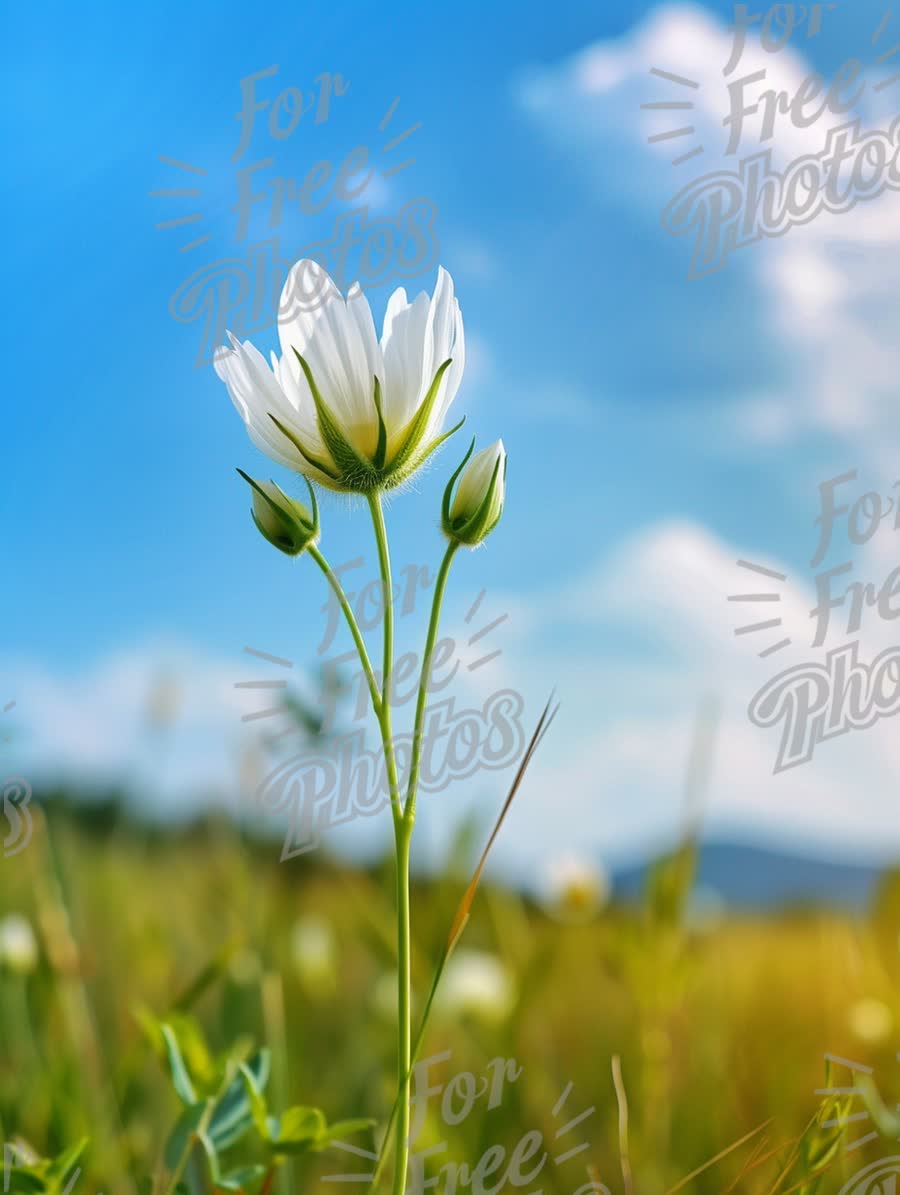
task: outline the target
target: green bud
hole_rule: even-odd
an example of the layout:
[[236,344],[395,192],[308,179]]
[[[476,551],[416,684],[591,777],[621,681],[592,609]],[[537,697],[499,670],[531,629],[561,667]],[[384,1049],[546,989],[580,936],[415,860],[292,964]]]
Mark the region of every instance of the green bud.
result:
[[[468,452],[449,482],[444,494],[442,514],[442,527],[449,539],[468,546],[477,546],[487,537],[499,521],[504,506],[507,459],[502,440],[497,441],[470,460],[474,447],[474,439]],[[454,496],[453,488],[458,478],[459,482]]]
[[319,538],[319,519],[317,503],[312,487],[307,480],[312,506],[312,512],[301,502],[291,498],[273,481],[256,481],[238,468],[237,473],[251,486],[253,504],[251,513],[258,530],[272,544],[287,555],[296,556]]

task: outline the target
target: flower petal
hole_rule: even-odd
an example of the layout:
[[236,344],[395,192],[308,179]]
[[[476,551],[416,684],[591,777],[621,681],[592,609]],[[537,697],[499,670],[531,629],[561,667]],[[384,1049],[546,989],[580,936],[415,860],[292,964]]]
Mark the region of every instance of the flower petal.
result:
[[[278,431],[269,415],[274,415],[293,430],[314,456],[327,458],[315,425],[286,395],[276,374],[251,342],[241,343],[230,336],[230,347],[222,347],[215,353],[214,366],[217,374],[226,385],[233,402],[245,423],[250,438],[259,449],[278,463],[319,480],[323,478],[318,470],[314,470],[284,435]],[[312,407],[311,396],[306,411]]]
[[[377,439],[377,417],[372,398],[374,375],[383,371],[368,301],[357,285],[350,300],[343,298],[332,280],[318,263],[303,259],[291,271],[282,296],[282,309],[289,312],[289,318],[279,320],[279,336],[288,367],[296,377],[302,373],[295,353],[302,355],[307,362],[322,396],[347,436],[359,451],[370,454]],[[307,279],[316,277],[318,284],[314,291],[322,296],[311,306],[294,305],[296,309],[290,314],[291,297],[301,288],[295,279],[298,274]]]
[[384,358],[385,378],[384,412],[389,433],[395,433],[406,426],[420,404],[431,383],[431,377],[423,387],[423,360],[426,330],[430,304],[427,294],[423,291],[409,304],[404,288],[399,288],[390,296],[385,316],[381,346]]
[[428,314],[423,361],[423,384],[426,391],[440,365],[449,358],[453,361],[441,384],[430,423],[427,439],[433,438],[440,430],[461,382],[465,364],[465,344],[463,322],[458,302],[455,297],[452,278],[444,268],[439,267],[438,278]]

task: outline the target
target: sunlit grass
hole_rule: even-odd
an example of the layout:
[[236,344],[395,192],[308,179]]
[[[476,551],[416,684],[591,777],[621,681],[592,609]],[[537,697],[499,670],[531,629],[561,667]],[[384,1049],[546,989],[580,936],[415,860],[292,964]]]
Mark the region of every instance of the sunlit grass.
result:
[[[495,1144],[510,1152],[529,1129],[552,1143],[563,1119],[553,1109],[569,1083],[566,1115],[596,1108],[566,1140],[590,1149],[541,1173],[541,1188],[570,1195],[589,1181],[587,1166],[611,1192],[625,1191],[612,1058],[619,1055],[628,1115],[627,1149],[637,1195],[664,1193],[757,1128],[760,1133],[693,1178],[684,1190],[769,1192],[786,1168],[780,1191],[801,1184],[831,1142],[821,1192],[835,1191],[868,1161],[894,1152],[882,1138],[845,1152],[873,1126],[853,1124],[844,1135],[819,1128],[823,1141],[810,1151],[810,1136],[790,1154],[822,1103],[826,1052],[872,1067],[887,1106],[895,1101],[900,1014],[896,903],[888,889],[865,921],[813,910],[692,924],[681,899],[691,870],[675,859],[642,908],[606,907],[586,922],[561,919],[488,880],[479,892],[459,958],[477,950],[482,974],[500,974],[503,1000],[492,999],[490,982],[456,1005],[436,1006],[421,1057],[451,1050],[452,1060],[427,1072],[437,1084],[464,1070],[481,1077],[494,1058],[513,1058],[523,1070],[495,1108],[479,1098],[459,1125],[442,1121],[439,1096],[431,1099],[414,1151],[446,1142],[440,1161],[474,1164]],[[40,949],[36,970],[0,971],[0,1121],[4,1141],[22,1139],[48,1158],[87,1136],[78,1191],[127,1192],[159,1171],[161,1149],[180,1111],[168,1075],[142,1028],[148,1017],[194,1017],[215,1053],[243,1041],[273,1048],[272,1097],[281,1105],[315,1104],[333,1121],[358,1116],[386,1123],[393,1097],[394,1016],[390,1001],[394,963],[391,867],[349,872],[320,854],[279,864],[272,845],[249,844],[228,822],[213,821],[199,833],[152,841],[125,825],[97,834],[60,815],[5,869],[0,914],[22,913],[35,925]],[[417,917],[412,970],[419,1013],[474,860],[413,885]],[[350,1155],[334,1151],[297,1158],[281,1190],[308,1189],[316,1179],[361,1165]],[[852,1072],[837,1068],[831,1082],[851,1086]]]

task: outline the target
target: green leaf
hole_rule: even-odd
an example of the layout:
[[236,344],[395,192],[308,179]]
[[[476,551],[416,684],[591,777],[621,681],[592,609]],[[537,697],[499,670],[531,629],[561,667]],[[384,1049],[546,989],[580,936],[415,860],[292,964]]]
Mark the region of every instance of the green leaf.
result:
[[176,1169],[190,1142],[196,1139],[198,1129],[212,1101],[201,1101],[184,1110],[173,1129],[166,1143],[164,1154],[166,1167],[172,1172]]
[[217,1184],[221,1189],[233,1191],[241,1191],[250,1184],[263,1177],[267,1172],[267,1167],[257,1164],[236,1169],[219,1178]]
[[190,1106],[196,1103],[197,1095],[183,1059],[180,1047],[174,1031],[170,1024],[162,1024],[160,1028],[168,1060],[171,1075],[176,1092],[184,1105]]
[[221,1100],[218,1104],[208,1129],[209,1135],[220,1151],[233,1144],[248,1130],[253,1121],[251,1105],[242,1072],[245,1068],[253,1078],[259,1092],[263,1091],[269,1079],[271,1055],[269,1049],[261,1049],[247,1064],[242,1064]]
[[324,1136],[325,1145],[330,1144],[346,1136],[365,1131],[374,1127],[377,1122],[373,1119],[358,1118],[339,1121],[327,1126]]
[[200,1131],[197,1135],[197,1140],[202,1148],[207,1161],[210,1179],[214,1186],[218,1186],[220,1177],[220,1169],[218,1156],[215,1144],[206,1132]]
[[76,1144],[66,1149],[47,1165],[46,1174],[48,1190],[55,1192],[62,1191],[76,1167],[76,1165],[88,1146],[88,1139],[84,1138]]
[[244,1063],[239,1068],[246,1090],[253,1122],[258,1132],[264,1141],[270,1141],[270,1130],[267,1104],[262,1089],[258,1084],[255,1076]]
[[3,1190],[11,1195],[33,1195],[46,1192],[48,1189],[43,1179],[29,1167],[12,1167],[5,1168]]
[[272,1145],[276,1152],[287,1153],[303,1152],[315,1146],[327,1130],[327,1123],[323,1113],[319,1109],[302,1106],[296,1106],[288,1109],[279,1119],[277,1135]]

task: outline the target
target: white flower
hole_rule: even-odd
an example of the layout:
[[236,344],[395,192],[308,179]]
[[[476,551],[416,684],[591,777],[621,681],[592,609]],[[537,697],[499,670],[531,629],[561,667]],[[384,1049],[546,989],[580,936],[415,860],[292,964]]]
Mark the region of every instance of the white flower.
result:
[[377,338],[369,303],[356,282],[345,299],[319,263],[302,260],[292,268],[281,296],[278,327],[283,356],[273,354],[271,367],[248,340],[242,344],[229,334],[230,346],[217,350],[215,366],[256,445],[273,459],[332,489],[363,491],[392,487],[407,479],[450,432],[441,433],[446,415],[461,382],[465,361],[463,323],[450,275],[441,267],[432,298],[421,292],[410,304],[402,287],[389,298],[380,344]]
[[38,945],[30,922],[21,914],[11,914],[0,920],[0,966],[5,966],[15,973],[28,974],[35,970],[38,959]]
[[509,1016],[516,1002],[515,984],[509,970],[499,958],[490,953],[474,950],[461,950],[450,957],[436,999],[437,1008],[451,1016],[467,1014],[493,1024],[501,1022]]
[[544,878],[545,901],[551,913],[566,921],[587,921],[594,917],[607,902],[610,892],[610,881],[603,869],[580,855],[572,854],[563,854],[552,859],[547,866]]
[[314,991],[326,992],[334,986],[337,976],[338,954],[337,944],[331,924],[322,917],[315,914],[307,914],[297,920],[291,934],[291,953],[294,965],[303,984]]
[[[468,453],[450,480],[444,495],[442,524],[445,534],[451,539],[472,547],[482,542],[498,523],[503,511],[507,462],[507,456],[502,440],[498,440],[469,460],[474,447],[474,439]],[[459,477],[455,496],[452,490]]]

